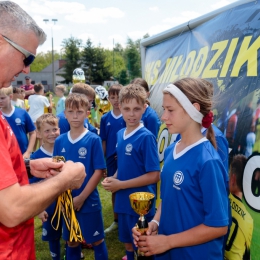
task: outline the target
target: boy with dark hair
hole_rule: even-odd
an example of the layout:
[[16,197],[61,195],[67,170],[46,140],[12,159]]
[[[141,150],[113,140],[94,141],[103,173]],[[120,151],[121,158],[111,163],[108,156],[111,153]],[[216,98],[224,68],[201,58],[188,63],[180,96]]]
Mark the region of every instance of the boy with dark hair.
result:
[[[95,257],[96,260],[104,260],[108,259],[108,255],[106,245],[104,239],[104,232],[101,208],[101,204],[97,188],[97,186],[102,177],[103,169],[105,169],[105,164],[103,156],[101,141],[98,135],[94,134],[84,127],[85,118],[89,115],[89,102],[85,95],[72,93],[67,98],[65,104],[65,115],[70,125],[70,130],[69,132],[58,137],[54,146],[54,156],[64,156],[65,160],[70,160],[74,162],[79,162],[83,163],[86,169],[87,176],[84,181],[83,185],[78,189],[72,191],[74,208],[76,212],[76,216],[81,228],[84,239],[93,245]],[[69,240],[69,233],[65,223],[63,226],[63,237],[67,242],[68,246],[66,250],[66,259],[80,259],[81,248],[80,243],[67,241]]]
[[242,201],[243,193],[242,183],[243,175],[247,159],[243,154],[234,156],[230,166],[230,171],[229,176],[230,178],[229,183],[230,193],[229,197],[232,213],[232,224],[229,235],[226,245],[225,255],[224,259],[228,260],[232,260],[241,259],[250,260],[250,247],[252,238],[253,228],[253,220]]
[[[33,150],[34,142],[35,144],[36,136],[35,127],[29,115],[24,109],[15,107],[11,104],[11,100],[13,95],[13,91],[12,86],[0,89],[0,107],[4,116],[10,125],[14,133],[19,144],[20,149],[23,155],[23,158],[30,158],[30,155]],[[27,135],[27,134],[29,134],[29,141]]]
[[[86,96],[89,102],[89,104],[91,104],[95,98],[95,93],[94,89],[90,86],[84,83],[77,83],[72,87],[71,92],[71,93],[82,94]],[[61,113],[56,116],[59,118],[59,126],[61,134],[66,133],[70,130],[70,126],[67,119],[66,118],[64,112]],[[89,123],[88,118],[85,118],[84,126],[91,132],[97,134],[97,129]]]
[[[146,92],[142,87],[136,84],[131,84],[121,89],[119,96],[119,106],[124,119],[126,123],[126,128],[119,130],[117,134],[117,144],[118,168],[117,173],[112,177],[107,177],[102,183],[104,188],[112,192],[116,192],[114,212],[118,213],[119,240],[125,244],[127,259],[132,260],[134,259],[134,251],[132,233],[132,227],[136,224],[139,217],[133,210],[130,205],[129,198],[129,194],[136,192],[150,192],[155,195],[154,184],[158,182],[160,169],[159,160],[157,150],[157,145],[155,137],[140,121],[145,110],[146,98]],[[151,220],[156,211],[154,206],[146,216],[148,220]]]
[[[100,126],[100,136],[102,140],[102,144],[104,155],[106,159],[107,171],[107,177],[113,176],[117,170],[117,164],[116,145],[117,141],[116,139],[116,135],[118,131],[126,126],[126,125],[119,108],[119,93],[123,86],[119,84],[115,84],[110,87],[108,91],[108,98],[113,108],[112,111],[108,112],[101,117]],[[106,230],[105,228],[105,233],[108,233],[118,228],[118,218],[116,213],[114,213],[114,221]],[[112,204],[114,209],[115,194],[116,193],[112,193]]]
[[[53,153],[54,143],[56,139],[60,133],[58,126],[58,118],[51,114],[43,114],[36,120],[37,134],[43,142],[42,146],[35,152],[31,155],[31,159],[51,158]],[[52,226],[51,222],[53,214],[54,214],[56,205],[56,200],[44,211],[37,216],[43,221],[42,230],[42,241],[48,241],[49,245],[50,253],[53,260],[60,260],[60,246],[61,228],[61,224],[58,229],[59,230],[55,230]],[[31,184],[44,180],[40,178],[34,177],[29,180]]]

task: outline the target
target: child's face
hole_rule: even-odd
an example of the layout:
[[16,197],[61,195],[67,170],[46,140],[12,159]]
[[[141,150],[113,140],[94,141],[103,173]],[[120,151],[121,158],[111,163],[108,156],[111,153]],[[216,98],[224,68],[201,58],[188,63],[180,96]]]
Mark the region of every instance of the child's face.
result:
[[55,144],[54,143],[56,139],[60,134],[60,130],[58,126],[59,125],[51,125],[47,123],[44,123],[41,128],[40,131],[37,132],[39,138],[40,137],[42,139],[43,143],[51,144]]
[[108,98],[110,102],[114,109],[118,109],[119,107],[119,98],[117,94],[113,94],[109,95],[109,98]]
[[78,110],[76,107],[66,107],[65,110],[65,115],[69,123],[71,128],[78,128],[84,126],[84,122],[85,118],[87,118],[89,114],[88,108],[80,106],[79,106]]
[[62,97],[64,95],[62,91],[59,89],[55,89],[55,93],[58,97]]
[[3,94],[1,95],[0,96],[0,108],[8,108],[10,106],[11,102],[12,95],[8,96]]
[[145,110],[145,104],[139,104],[136,99],[132,99],[127,102],[122,102],[119,106],[120,110],[128,128],[134,128],[139,126],[140,122],[140,121]]

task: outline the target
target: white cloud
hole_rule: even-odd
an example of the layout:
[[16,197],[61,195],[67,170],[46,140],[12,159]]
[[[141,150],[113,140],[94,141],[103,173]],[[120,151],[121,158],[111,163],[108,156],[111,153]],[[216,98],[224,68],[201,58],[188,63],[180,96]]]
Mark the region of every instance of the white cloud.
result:
[[78,36],[77,38],[82,40],[83,44],[83,46],[90,37],[92,43],[93,43],[97,40],[96,38],[93,34],[87,33],[83,33],[79,35]]
[[134,40],[138,39],[143,38],[143,36],[148,32],[142,31],[131,31],[133,32],[129,32],[127,33],[128,37],[129,37]]
[[159,10],[160,9],[156,6],[152,7],[149,7],[150,12],[151,11],[154,11],[155,12]]
[[232,1],[222,0],[220,1],[215,4],[211,5],[211,6],[213,9],[217,9],[230,4],[230,3],[236,1],[234,0]]
[[180,16],[175,16],[167,18],[163,20],[163,23],[167,23],[168,24],[172,27],[189,21],[200,16],[200,13],[192,11],[184,11],[186,12],[182,12]]
[[112,43],[114,38],[114,43],[120,43],[126,40],[122,35],[118,34],[115,34],[111,35],[107,38],[111,40]]
[[107,8],[102,8],[104,9],[98,8],[92,8],[87,11],[86,10],[82,10],[69,15],[66,15],[65,18],[66,20],[78,23],[88,24],[101,23],[106,23],[108,18],[122,18],[125,14],[118,8],[113,7],[109,7]]

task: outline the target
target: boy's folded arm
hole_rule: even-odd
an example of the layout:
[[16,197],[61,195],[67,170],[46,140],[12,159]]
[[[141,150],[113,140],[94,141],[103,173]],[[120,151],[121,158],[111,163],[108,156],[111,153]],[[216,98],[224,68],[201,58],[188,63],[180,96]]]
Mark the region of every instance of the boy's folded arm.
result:
[[147,172],[147,173],[135,178],[124,181],[121,181],[121,189],[133,188],[134,187],[139,187],[148,185],[153,184],[158,182],[160,178],[160,172],[158,171],[153,171],[151,172]]

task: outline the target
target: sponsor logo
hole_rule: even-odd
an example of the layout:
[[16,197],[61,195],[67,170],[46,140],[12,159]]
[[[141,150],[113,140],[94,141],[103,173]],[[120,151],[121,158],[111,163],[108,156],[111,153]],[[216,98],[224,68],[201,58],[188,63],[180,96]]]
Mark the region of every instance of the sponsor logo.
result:
[[64,153],[65,152],[66,152],[65,148],[64,148],[60,151]]
[[107,124],[107,126],[111,125],[109,121]]
[[47,231],[44,227],[42,230],[42,236],[47,236]]
[[57,254],[56,253],[50,252],[52,258],[53,257],[57,257]]

